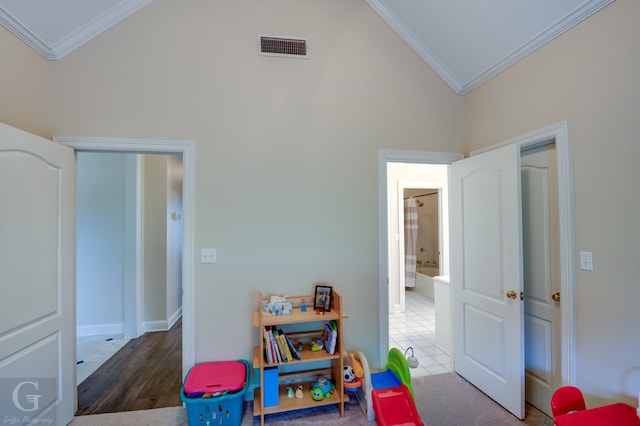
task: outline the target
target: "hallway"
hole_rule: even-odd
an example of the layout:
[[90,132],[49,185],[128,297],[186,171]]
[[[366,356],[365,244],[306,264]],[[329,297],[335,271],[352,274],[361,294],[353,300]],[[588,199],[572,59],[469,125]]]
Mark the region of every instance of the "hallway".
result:
[[439,348],[435,345],[435,309],[433,300],[424,296],[412,289],[405,289],[405,312],[389,315],[389,348],[395,347],[401,350],[404,354],[408,347],[412,347],[414,355],[419,361],[418,367],[410,370],[412,377],[418,377],[446,373],[452,371],[450,355]]
[[180,318],[169,331],[148,332],[137,338],[130,341],[112,357],[78,386],[78,408],[76,415],[81,415],[129,411],[178,406],[182,405],[180,398],[180,390],[182,383],[182,321]]

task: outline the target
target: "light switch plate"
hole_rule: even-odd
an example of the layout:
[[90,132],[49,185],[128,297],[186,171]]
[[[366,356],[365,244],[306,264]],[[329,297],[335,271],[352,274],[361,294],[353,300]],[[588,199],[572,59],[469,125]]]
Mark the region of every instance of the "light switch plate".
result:
[[209,263],[215,263],[217,259],[217,255],[216,250],[215,248],[205,248],[201,249],[201,262],[202,264]]
[[583,270],[589,271],[593,271],[593,256],[592,252],[582,251],[580,251],[580,269]]

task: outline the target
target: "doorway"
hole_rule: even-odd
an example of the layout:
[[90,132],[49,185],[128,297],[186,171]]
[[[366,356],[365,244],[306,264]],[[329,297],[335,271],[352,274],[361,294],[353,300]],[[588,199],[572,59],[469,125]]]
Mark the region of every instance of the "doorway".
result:
[[182,378],[186,377],[189,370],[195,363],[195,308],[193,258],[195,194],[195,154],[194,143],[190,141],[182,141],[83,137],[53,137],[54,141],[71,147],[76,151],[105,152],[146,153],[174,154],[182,156],[183,166],[183,194],[182,225],[183,235],[181,272],[182,282]]
[[[574,382],[574,364],[575,360],[574,349],[575,332],[574,319],[573,239],[571,222],[572,218],[570,150],[568,136],[568,126],[566,122],[561,122],[510,140],[498,145],[472,153],[474,155],[505,145],[516,144],[523,150],[555,142],[558,174],[558,225],[560,280],[560,292],[563,296],[559,302],[562,313],[559,342],[559,358],[561,383],[554,383],[551,387]],[[450,164],[462,158],[460,154],[448,153],[424,153],[393,151],[379,151],[380,235],[380,328],[381,332],[380,341],[381,350],[379,359],[383,360],[388,349],[389,314],[390,310],[388,289],[391,285],[391,277],[394,272],[389,261],[392,255],[386,249],[394,237],[389,231],[388,226],[390,213],[387,209],[388,198],[393,186],[388,185],[387,164],[394,162],[413,164]],[[482,384],[475,384],[482,390]],[[549,410],[544,405],[539,408]]]
[[131,339],[137,339],[145,332],[168,331],[181,318],[182,302],[181,264],[182,242],[182,159],[179,155],[155,154],[76,152],[77,166],[77,199],[76,218],[77,260],[76,264],[77,380],[78,386]]
[[[435,300],[436,278],[445,280],[448,269],[448,215],[447,164],[411,164],[396,162],[387,164],[389,225],[389,237],[388,255],[389,259],[389,347],[396,347],[404,353],[412,353],[420,362],[411,374],[416,377],[443,373],[451,371],[450,345],[439,331],[449,329],[439,314],[438,303],[444,301],[444,295]],[[412,239],[416,247],[408,247]],[[411,237],[411,231],[415,232],[415,238]]]

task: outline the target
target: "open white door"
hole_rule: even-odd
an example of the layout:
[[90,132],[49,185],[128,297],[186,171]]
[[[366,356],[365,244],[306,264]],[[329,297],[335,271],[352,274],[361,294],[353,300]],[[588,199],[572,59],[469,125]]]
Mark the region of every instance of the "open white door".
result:
[[520,183],[520,147],[515,143],[452,164],[450,194],[451,222],[451,264],[452,318],[454,330],[454,367],[457,372],[520,419],[524,419],[524,359],[523,304],[520,296],[523,289]]
[[76,168],[74,154],[72,149],[0,123],[0,198],[2,205],[2,220],[0,224],[0,411],[5,419],[19,419],[20,424],[31,424],[24,419],[38,423],[63,425],[71,422],[76,406],[75,359],[75,190]]

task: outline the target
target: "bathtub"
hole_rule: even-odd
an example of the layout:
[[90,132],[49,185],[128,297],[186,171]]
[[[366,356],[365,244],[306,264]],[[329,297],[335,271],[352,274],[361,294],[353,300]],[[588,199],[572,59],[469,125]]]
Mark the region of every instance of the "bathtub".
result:
[[417,266],[416,271],[416,281],[415,290],[426,297],[434,299],[434,282],[433,277],[441,275],[440,274],[439,266]]

